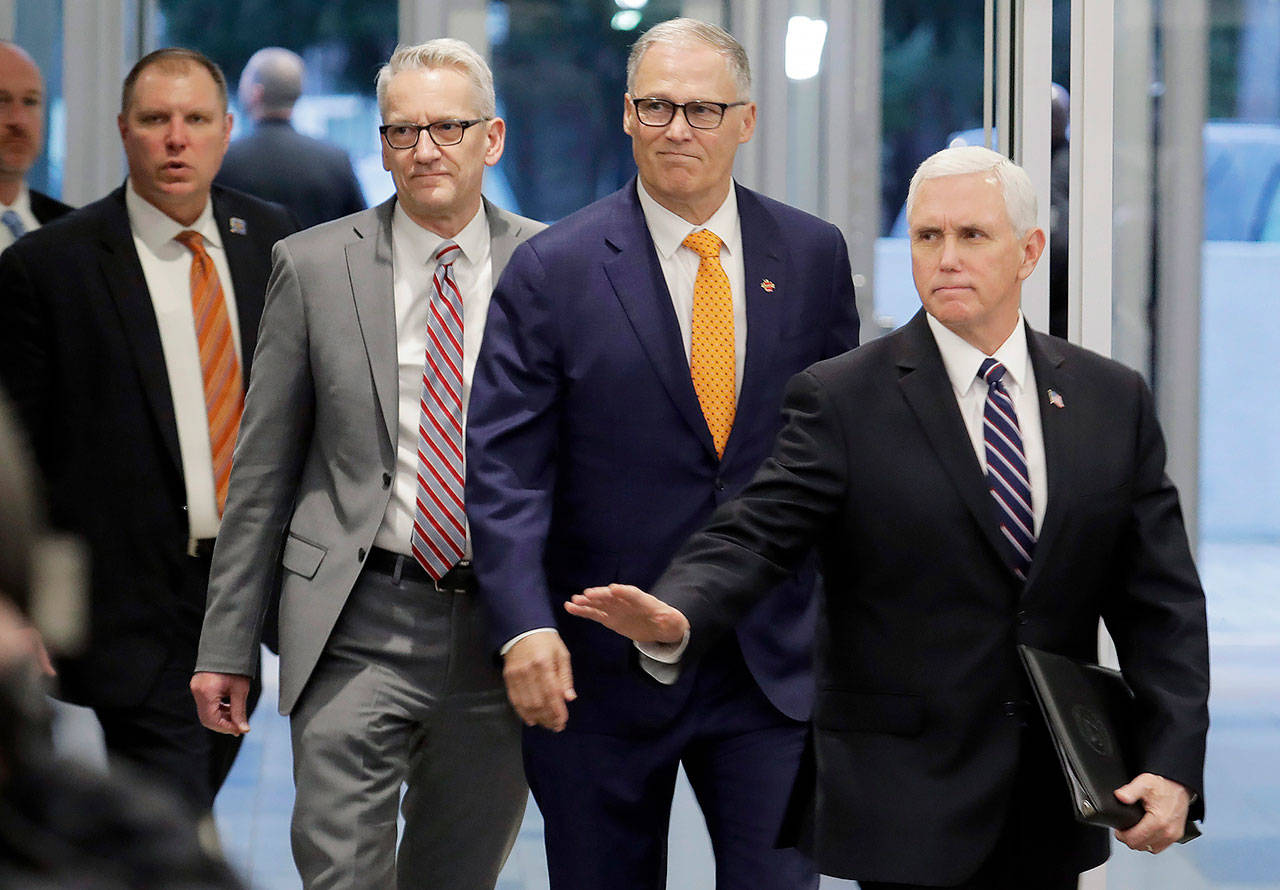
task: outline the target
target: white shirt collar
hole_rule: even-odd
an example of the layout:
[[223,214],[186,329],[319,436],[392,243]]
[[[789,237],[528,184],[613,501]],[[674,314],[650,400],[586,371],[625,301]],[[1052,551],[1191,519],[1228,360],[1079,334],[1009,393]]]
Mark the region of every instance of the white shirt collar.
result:
[[8,210],[12,210],[25,217],[33,217],[34,215],[31,210],[29,189],[24,181],[20,183],[18,192],[13,203],[7,205],[0,201],[0,213]]
[[488,255],[490,244],[488,224],[483,202],[473,218],[451,239],[447,239],[425,228],[414,221],[397,200],[393,214],[393,237],[409,248],[409,256],[421,257],[421,263],[429,263],[443,241],[452,240],[458,245],[467,261],[473,265],[478,264]]
[[194,230],[202,236],[207,244],[222,249],[221,236],[212,212],[212,199],[208,198],[201,213],[192,225],[183,225],[170,217],[137,193],[130,178],[127,184],[125,195],[126,209],[132,234],[158,255],[164,255],[167,244],[183,231]]
[[[939,349],[946,370],[957,396],[963,396],[978,381],[978,372],[982,363],[988,356],[945,326],[926,312],[926,318]],[[1022,387],[1029,378],[1028,370],[1029,358],[1024,320],[1019,310],[1016,326],[1010,335],[991,357],[1003,364],[1006,370],[1006,380],[1016,387]]]
[[736,199],[736,188],[731,180],[727,196],[720,206],[704,224],[694,225],[661,205],[646,190],[641,180],[636,178],[638,196],[648,229],[658,254],[665,259],[670,259],[681,246],[684,239],[692,232],[708,228],[723,241],[722,251],[731,252],[730,244],[738,241],[737,237],[739,222]]

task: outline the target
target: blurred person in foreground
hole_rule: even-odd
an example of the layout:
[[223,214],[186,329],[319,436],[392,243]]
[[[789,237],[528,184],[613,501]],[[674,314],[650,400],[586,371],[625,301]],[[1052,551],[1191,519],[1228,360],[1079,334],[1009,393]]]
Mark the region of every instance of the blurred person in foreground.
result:
[[53,594],[51,578],[76,574],[46,561],[67,558],[67,548],[52,545],[38,495],[37,472],[6,397],[0,391],[0,886],[28,890],[128,890],[161,886],[173,890],[236,890],[241,886],[220,856],[202,846],[193,820],[178,799],[125,769],[110,778],[75,762],[52,759],[46,702],[39,676],[51,672],[40,637],[28,616],[62,612],[66,594],[79,595],[81,590]]
[[858,880],[862,888],[960,887],[969,890],[1073,890],[1080,873],[1106,860],[1108,832],[1075,822],[1068,789],[1019,661],[1019,642],[1085,661],[1096,661],[1099,618],[1115,641],[1125,678],[1136,695],[1136,776],[1114,794],[1125,803],[1141,802],[1146,816],[1116,837],[1134,849],[1158,853],[1185,835],[1188,820],[1201,818],[1209,675],[1205,605],[1174,487],[1165,474],[1165,450],[1150,391],[1136,371],[1028,327],[1020,312],[1021,287],[1045,248],[1030,180],[1020,167],[984,147],[947,148],[924,161],[913,178],[907,202],[914,280],[924,308],[902,329],[796,376],[787,387],[784,427],[760,473],[692,539],[648,594],[626,584],[588,589],[567,604],[568,611],[655,647],[684,670],[695,668],[708,650],[815,544],[821,553],[826,594],[817,650],[818,694],[806,773],[797,785],[786,839],[812,854],[823,873]]

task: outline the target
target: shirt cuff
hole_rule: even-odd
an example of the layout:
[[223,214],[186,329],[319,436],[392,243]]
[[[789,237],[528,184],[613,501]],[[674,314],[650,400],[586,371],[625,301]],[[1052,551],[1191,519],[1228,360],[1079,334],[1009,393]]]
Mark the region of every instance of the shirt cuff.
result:
[[664,685],[673,685],[678,679],[683,667],[681,660],[690,640],[690,633],[688,629],[679,643],[661,643],[655,642],[634,644],[640,655],[639,660],[640,666],[651,678]]
[[500,656],[505,656],[514,645],[525,638],[534,634],[550,632],[554,633],[558,633],[557,629],[553,627],[545,627],[541,628],[536,628],[519,634],[508,641],[500,648],[499,652]]
[[646,656],[658,662],[665,664],[679,664],[688,646],[690,638],[690,630],[686,629],[682,638],[679,642],[672,643],[656,642],[638,642],[634,644],[639,651]]

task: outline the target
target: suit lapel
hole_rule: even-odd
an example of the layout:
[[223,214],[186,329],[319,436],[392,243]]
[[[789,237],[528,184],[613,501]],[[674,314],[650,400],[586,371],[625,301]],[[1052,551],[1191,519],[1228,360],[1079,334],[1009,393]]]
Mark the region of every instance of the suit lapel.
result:
[[982,533],[1004,564],[1005,543],[1000,539],[992,499],[954,395],[952,386],[922,309],[903,329],[896,356],[900,376],[899,387],[925,433],[935,453]]
[[[776,408],[761,403],[763,389],[762,381],[771,376],[779,333],[783,326],[785,305],[788,299],[785,252],[782,234],[775,221],[751,191],[735,185],[741,231],[744,266],[744,299],[746,304],[747,334],[746,354],[741,389],[738,395],[737,417],[758,417]],[[729,459],[741,437],[731,434],[726,445],[725,460]],[[768,291],[763,282],[769,282],[773,287]]]
[[167,452],[181,474],[182,464],[171,389],[155,310],[133,239],[124,200],[124,191],[122,187],[107,199],[107,207],[97,239],[98,264],[111,299],[121,320],[123,331],[130,348],[146,400],[154,416]]
[[505,214],[487,200],[483,199],[484,211],[486,215],[490,238],[490,257],[492,280],[495,286],[509,261],[512,254],[521,241],[521,226],[510,216]]
[[236,226],[232,227],[232,216],[216,190],[211,197],[214,217],[220,234],[232,280],[241,346],[243,384],[247,389],[258,332],[256,321],[261,318],[265,296],[262,289],[255,286],[255,282],[265,280],[267,270],[261,269],[262,255],[254,238],[256,233],[248,232],[244,219],[236,217]]
[[604,239],[616,255],[604,262],[604,269],[614,291],[658,377],[692,432],[711,453],[715,453],[714,445],[694,389],[679,327],[666,283],[636,195],[635,180],[618,199],[620,213]]
[[[1046,512],[1039,534],[1033,561],[1028,574],[1027,589],[1033,584],[1050,556],[1064,517],[1069,496],[1077,477],[1074,455],[1084,443],[1078,441],[1065,406],[1073,394],[1072,378],[1063,355],[1051,338],[1031,330],[1027,327],[1028,348],[1036,380],[1046,462],[1047,484]],[[1060,408],[1049,403],[1049,390],[1061,395],[1064,407]]]
[[395,199],[391,198],[353,222],[354,238],[346,244],[345,253],[355,307],[375,389],[389,441],[395,446],[399,405],[397,338],[396,340],[391,225]]

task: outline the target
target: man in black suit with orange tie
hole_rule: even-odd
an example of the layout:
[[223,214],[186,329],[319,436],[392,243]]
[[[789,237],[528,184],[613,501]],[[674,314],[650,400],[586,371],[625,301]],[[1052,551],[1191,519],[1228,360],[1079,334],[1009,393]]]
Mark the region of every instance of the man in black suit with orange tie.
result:
[[1106,832],[1073,822],[1071,801],[1016,653],[1019,642],[1084,660],[1095,659],[1099,617],[1114,638],[1122,669],[1137,698],[1136,777],[1114,794],[1146,808],[1144,819],[1116,836],[1134,849],[1159,852],[1183,835],[1188,818],[1199,818],[1207,726],[1208,654],[1204,596],[1192,560],[1149,389],[1134,370],[1028,327],[1020,314],[1021,287],[1044,249],[1033,188],[1023,170],[987,148],[965,147],[936,153],[916,172],[907,201],[914,275],[924,310],[897,332],[796,375],[786,391],[784,428],[758,476],[689,541],[649,595],[625,585],[589,589],[566,605],[570,613],[602,622],[635,640],[658,643],[651,655],[691,664],[815,543],[822,558],[826,591],[817,652],[818,691],[809,750],[811,770],[795,787],[789,832],[827,874],[857,879],[864,888],[1074,889],[1079,873],[1104,861],[1109,848]]
[[48,493],[52,522],[86,540],[91,556],[88,648],[59,665],[61,696],[95,708],[110,753],[128,759],[184,794],[195,810],[208,811],[233,758],[237,741],[203,729],[187,692],[203,614],[213,540],[218,533],[225,488],[263,305],[273,243],[297,228],[286,209],[229,190],[210,188],[232,129],[222,72],[208,58],[188,50],[166,48],[143,57],[125,79],[118,123],[130,172],[122,188],[24,237],[0,255],[0,380],[12,395],[30,435]]

